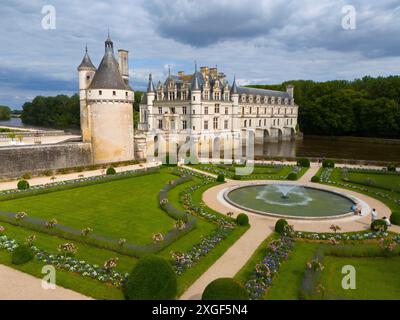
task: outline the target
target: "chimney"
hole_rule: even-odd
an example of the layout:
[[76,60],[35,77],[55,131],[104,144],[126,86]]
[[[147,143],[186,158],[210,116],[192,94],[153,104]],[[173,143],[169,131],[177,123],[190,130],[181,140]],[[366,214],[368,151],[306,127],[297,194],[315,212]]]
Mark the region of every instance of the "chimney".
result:
[[286,90],[289,95],[291,99],[294,99],[294,86],[292,85],[288,85]]
[[218,69],[216,68],[211,68],[210,70],[210,74],[212,79],[216,79],[218,75]]
[[121,49],[118,50],[119,66],[119,70],[122,77],[125,83],[125,84],[129,84],[129,70],[128,55],[128,51]]
[[200,70],[204,78],[206,78],[207,75],[208,77],[209,72],[209,68],[207,67],[201,67]]

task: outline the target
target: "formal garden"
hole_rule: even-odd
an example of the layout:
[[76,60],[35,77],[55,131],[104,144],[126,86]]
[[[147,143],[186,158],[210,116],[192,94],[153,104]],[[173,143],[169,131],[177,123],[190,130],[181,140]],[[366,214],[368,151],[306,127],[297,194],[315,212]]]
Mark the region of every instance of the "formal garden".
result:
[[[276,232],[262,243],[248,262],[235,277],[235,281],[245,288],[250,299],[261,300],[345,300],[353,299],[382,300],[389,299],[396,300],[400,299],[400,283],[398,279],[398,264],[400,260],[400,236],[383,230],[348,233],[336,233],[332,225],[332,233],[307,233],[294,231],[288,224],[282,229],[277,222]],[[356,272],[355,288],[348,289],[342,288],[342,281],[348,269],[343,272],[343,266],[352,266]]]
[[[200,164],[187,167],[161,166],[157,168],[120,172],[111,167],[100,176],[64,181],[53,181],[43,185],[30,186],[29,180],[20,180],[17,189],[0,191],[0,263],[39,277],[43,266],[52,264],[57,270],[57,284],[97,299],[177,299],[250,228],[247,214],[240,214],[235,219],[230,215],[221,214],[207,207],[202,200],[203,192],[222,183],[227,179],[238,179],[235,169],[241,165]],[[275,232],[262,243],[234,278],[219,279],[209,284],[203,294],[204,300],[233,299],[271,300],[304,299],[400,299],[400,287],[397,274],[400,255],[400,236],[387,230],[387,225],[381,219],[374,223],[369,231],[342,233],[339,226],[332,224],[330,233],[298,232],[282,218],[276,224]],[[326,161],[312,180],[316,183],[327,184],[369,195],[387,204],[393,212],[390,218],[393,224],[400,224],[398,215],[400,204],[399,173],[390,167],[380,170],[335,168],[334,162]],[[303,159],[295,166],[276,164],[257,164],[252,175],[240,177],[244,180],[298,180],[307,170],[310,162]],[[344,290],[341,285],[343,265],[352,266],[357,270],[357,286],[355,290]]]
[[98,299],[121,299],[128,296],[126,290],[129,276],[140,261],[158,257],[170,267],[176,278],[176,291],[167,298],[177,298],[220,256],[247,230],[248,225],[240,226],[235,220],[208,209],[201,203],[201,193],[210,187],[219,183],[215,179],[184,169],[162,167],[151,170],[116,174],[111,169],[108,175],[65,182],[53,182],[45,185],[0,192],[0,262],[39,277],[43,266],[49,264],[57,266],[57,284]]

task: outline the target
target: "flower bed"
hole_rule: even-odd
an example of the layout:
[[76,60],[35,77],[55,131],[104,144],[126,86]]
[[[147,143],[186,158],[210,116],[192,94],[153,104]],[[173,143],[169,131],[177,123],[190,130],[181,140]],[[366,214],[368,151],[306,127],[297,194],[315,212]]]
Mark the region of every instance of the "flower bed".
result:
[[[294,231],[293,236],[299,239],[316,240],[327,241],[333,238],[337,240],[347,241],[351,241],[353,240],[358,241],[376,239],[387,238],[390,234],[387,232],[380,232],[382,231],[376,232],[368,231],[364,232],[348,233],[316,233],[306,232]],[[396,236],[400,241],[400,235]]]
[[[97,265],[90,264],[85,261],[76,259],[60,254],[51,254],[34,246],[32,246],[36,260],[42,262],[47,265],[51,265],[60,270],[78,274],[84,277],[95,279],[104,283],[109,283],[117,287],[122,287],[127,280],[128,274],[124,274],[108,267],[107,260],[104,267]],[[0,250],[6,250],[11,253],[20,245],[16,240],[7,237],[4,235],[0,237]]]
[[267,249],[267,253],[263,260],[255,266],[255,269],[250,278],[246,283],[245,287],[249,294],[251,300],[258,300],[263,296],[270,286],[272,282],[274,276],[278,271],[283,261],[287,260],[289,254],[293,248],[294,239],[286,236],[282,236],[281,238],[270,243]]
[[188,269],[192,268],[201,258],[205,256],[222,241],[231,233],[231,230],[223,228],[220,228],[209,235],[205,237],[203,237],[199,243],[195,245],[186,253],[174,252],[171,253],[172,259],[172,263],[173,269],[178,276],[180,276]]

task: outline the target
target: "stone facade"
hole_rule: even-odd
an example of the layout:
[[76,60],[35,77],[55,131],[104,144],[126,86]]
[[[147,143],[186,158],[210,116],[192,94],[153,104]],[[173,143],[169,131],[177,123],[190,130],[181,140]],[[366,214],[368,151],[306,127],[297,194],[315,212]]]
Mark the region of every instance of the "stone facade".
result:
[[[164,83],[159,82],[155,87],[151,74],[149,78],[148,89],[141,102],[139,131],[148,136],[148,148],[161,136],[168,141],[175,141],[180,146],[190,139],[197,144],[196,148],[198,153],[208,154],[207,150],[222,149],[224,144],[232,145],[236,139],[246,142],[249,131],[253,134],[256,144],[268,141],[290,140],[295,138],[298,114],[298,106],[294,103],[293,86],[288,86],[286,92],[238,87],[235,80],[231,87],[226,80],[225,74],[220,72],[215,68],[202,67],[200,72],[196,70],[194,74],[186,75],[182,71],[175,75],[169,75]],[[154,148],[147,153],[152,153]]]

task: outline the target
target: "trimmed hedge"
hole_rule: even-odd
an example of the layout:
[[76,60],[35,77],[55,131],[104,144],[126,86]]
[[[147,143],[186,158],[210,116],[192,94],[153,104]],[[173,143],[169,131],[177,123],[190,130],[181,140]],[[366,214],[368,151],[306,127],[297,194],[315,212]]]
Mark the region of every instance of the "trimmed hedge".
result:
[[318,183],[320,182],[320,177],[318,176],[314,176],[311,178],[311,182]]
[[390,164],[387,168],[388,171],[391,172],[396,172],[396,168],[397,169],[395,164]]
[[242,176],[240,175],[234,175],[233,178],[235,180],[242,180]]
[[294,181],[298,180],[298,176],[297,173],[293,172],[292,172],[287,176],[287,180]]
[[249,300],[248,294],[245,288],[238,282],[231,278],[221,278],[215,280],[208,285],[204,291],[202,296],[202,300]]
[[116,173],[116,171],[114,167],[109,167],[106,172],[106,175],[115,175]]
[[335,168],[335,162],[332,160],[326,159],[328,160],[323,160],[322,166],[324,167],[322,168]]
[[237,217],[236,219],[236,223],[239,225],[243,226],[247,226],[249,224],[249,220],[248,216],[244,213],[240,213]]
[[388,227],[387,223],[383,220],[379,219],[374,221],[373,221],[371,225],[371,230],[374,231],[387,231]]
[[130,274],[126,285],[124,289],[124,293],[127,300],[171,300],[175,298],[177,294],[177,278],[170,264],[165,259],[158,256],[148,256],[139,260],[139,261]]
[[21,265],[26,263],[30,261],[34,258],[34,253],[31,247],[30,247],[26,245],[20,245],[13,251],[12,256],[12,264],[17,265]]
[[395,225],[400,225],[400,212],[393,212],[390,218],[391,223]]
[[225,182],[225,178],[224,174],[218,174],[217,178],[217,182]]
[[307,158],[301,158],[297,161],[297,165],[304,168],[309,168],[310,166],[310,160]]
[[17,185],[18,190],[26,190],[30,188],[30,185],[28,181],[24,180],[20,180]]
[[285,228],[288,224],[288,222],[284,219],[280,219],[276,222],[275,227],[275,231],[280,234],[282,234],[285,230]]

